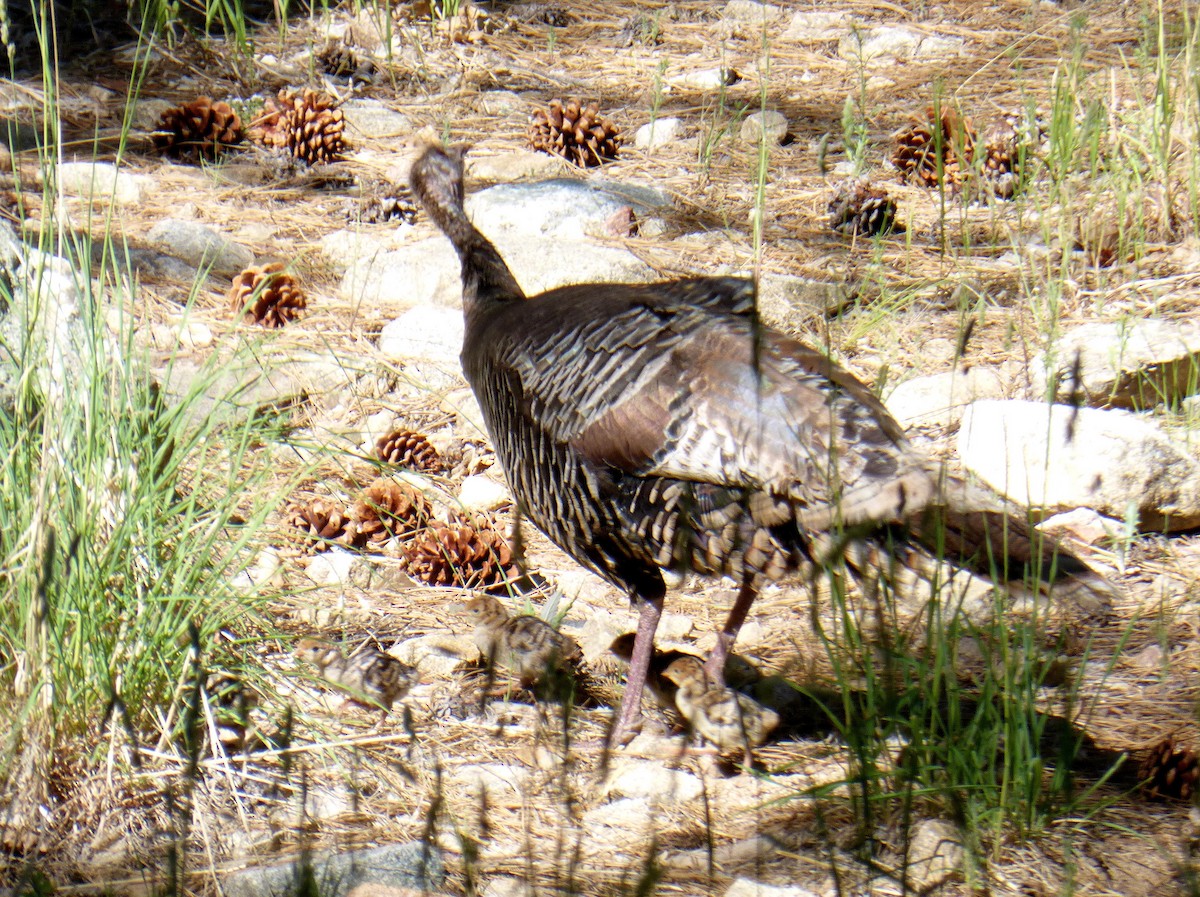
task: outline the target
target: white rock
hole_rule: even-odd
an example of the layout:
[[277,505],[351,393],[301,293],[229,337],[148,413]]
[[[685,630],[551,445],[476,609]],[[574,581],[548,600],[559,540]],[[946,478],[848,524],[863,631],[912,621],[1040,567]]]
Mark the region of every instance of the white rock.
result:
[[722,18],[742,23],[760,24],[765,20],[769,23],[782,15],[781,7],[771,4],[758,2],[758,0],[728,0],[722,11]]
[[508,236],[493,240],[522,288],[529,296],[562,286],[584,283],[619,283],[652,282],[660,278],[653,269],[632,252],[617,247],[603,246],[581,241],[559,241],[552,252],[547,252],[545,243],[519,236]]
[[1144,529],[1183,528],[1200,524],[1200,465],[1153,424],[1129,412],[1020,401],[983,400],[966,408],[958,438],[958,452],[965,466],[994,489],[1027,506],[1049,510],[1089,507],[1120,520],[1132,512],[1140,514]]
[[740,137],[743,143],[757,145],[762,138],[769,144],[778,145],[783,143],[788,133],[788,124],[786,116],[777,111],[769,110],[754,113],[750,115],[743,121],[740,131]]
[[818,897],[813,891],[794,885],[783,886],[766,884],[740,877],[735,879],[725,893],[725,897]]
[[653,149],[668,145],[676,141],[681,132],[682,124],[680,119],[672,117],[660,118],[639,128],[635,135],[635,146],[642,149]]
[[111,198],[121,205],[137,204],[152,182],[146,177],[119,170],[112,163],[100,162],[69,162],[59,165],[57,172],[59,186],[65,194],[93,201],[104,201]]
[[390,306],[403,309],[424,305],[458,306],[462,293],[460,262],[449,240],[439,235],[392,250],[357,256],[351,259],[339,286],[340,294],[350,302],[367,307]]
[[319,585],[328,585],[332,586],[343,585],[350,581],[353,568],[358,559],[347,550],[334,546],[323,552],[317,554],[312,557],[305,572],[309,579]]
[[855,63],[862,62],[874,65],[888,65],[900,60],[918,57],[955,55],[961,53],[965,42],[960,38],[950,38],[934,36],[902,26],[882,26],[863,31],[852,31],[844,36],[839,43],[838,56]]
[[254,563],[234,577],[232,583],[234,587],[244,594],[252,594],[267,586],[277,585],[282,579],[282,562],[275,548],[267,547],[262,550],[255,559]]
[[561,157],[531,150],[514,150],[496,155],[469,155],[466,160],[465,169],[466,177],[473,181],[480,181],[493,184],[506,183],[522,180],[561,177],[573,172],[575,167]]
[[986,367],[973,367],[964,372],[960,369],[933,375],[913,378],[898,385],[887,398],[885,404],[894,417],[905,427],[922,426],[946,426],[960,419],[968,405],[976,400],[1002,397],[1004,393],[1003,379],[995,369]]
[[644,798],[652,802],[659,801],[679,802],[692,800],[699,797],[703,791],[703,784],[699,778],[687,771],[667,769],[660,762],[632,759],[617,759],[605,790],[608,795]]
[[458,309],[430,306],[421,306],[408,310],[382,328],[378,343],[379,351],[387,358],[403,361],[426,360],[449,364],[457,368],[463,340],[464,328],[463,313]]
[[405,640],[392,648],[388,653],[419,670],[423,679],[434,679],[446,676],[464,662],[478,659],[479,651],[470,634],[461,634],[445,632],[435,632]]
[[[1034,395],[1045,396],[1047,380],[1051,381],[1056,397],[1067,402],[1073,389],[1081,389],[1085,404],[1140,409],[1152,408],[1164,402],[1169,404],[1200,391],[1200,325],[1190,321],[1147,319],[1079,325],[1062,335],[1034,368]],[[1071,381],[1078,361],[1078,382]]]
[[493,511],[512,503],[511,495],[506,485],[485,474],[479,474],[466,477],[463,482],[458,497],[463,508],[467,510]]
[[800,42],[813,41],[825,41],[840,38],[848,31],[856,19],[844,11],[829,11],[804,10],[794,13],[785,31],[781,36],[784,40]]
[[918,892],[925,893],[962,871],[965,854],[962,845],[960,832],[948,822],[937,819],[928,819],[917,824],[909,842],[907,870]]

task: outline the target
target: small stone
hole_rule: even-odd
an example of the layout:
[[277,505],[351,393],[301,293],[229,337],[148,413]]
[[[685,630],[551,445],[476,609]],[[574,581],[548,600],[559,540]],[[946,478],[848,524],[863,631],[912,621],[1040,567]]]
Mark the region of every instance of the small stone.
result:
[[676,141],[681,131],[682,123],[679,118],[661,118],[642,126],[635,134],[635,146],[642,149],[653,149],[668,145]]
[[740,132],[740,137],[743,143],[757,146],[761,139],[769,144],[778,145],[783,144],[788,135],[788,123],[786,117],[781,113],[772,109],[751,114],[743,121]]
[[498,184],[535,179],[546,179],[568,175],[575,168],[572,164],[560,156],[529,150],[518,149],[494,155],[468,155],[466,162],[466,176],[473,181]]
[[334,546],[312,557],[309,562],[305,572],[309,579],[319,585],[338,586],[348,584],[351,580],[357,557],[339,546]]
[[462,288],[460,263],[451,243],[442,237],[432,237],[391,250],[383,250],[360,235],[354,242],[353,256],[336,259],[336,254],[347,249],[340,241],[322,242],[322,253],[336,262],[347,265],[339,286],[341,295],[356,305],[364,307],[397,307],[401,309],[435,305],[451,308],[461,302]]
[[480,474],[465,477],[459,493],[459,501],[465,510],[494,511],[511,503],[511,496],[506,485],[485,474]]
[[489,805],[510,805],[519,800],[526,789],[530,776],[529,770],[525,768],[501,763],[467,764],[453,771],[450,776],[451,783],[464,788],[473,795],[475,800],[486,799]]
[[928,819],[917,824],[909,843],[907,871],[918,892],[926,893],[956,875],[962,873],[965,855],[959,831],[950,823],[937,819]]
[[518,94],[509,90],[494,90],[480,93],[476,99],[476,108],[481,112],[487,115],[496,116],[510,115],[524,113],[528,115],[529,103]]

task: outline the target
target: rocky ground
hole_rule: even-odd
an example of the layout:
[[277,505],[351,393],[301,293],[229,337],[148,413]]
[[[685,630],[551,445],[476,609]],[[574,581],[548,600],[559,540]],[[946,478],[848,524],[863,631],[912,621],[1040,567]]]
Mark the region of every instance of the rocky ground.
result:
[[[1106,149],[1142,133],[1153,72],[1128,62],[1148,38],[1146,11],[1124,3],[748,3],[719,3],[491,3],[443,23],[411,4],[357,13],[343,8],[258,31],[248,54],[189,38],[150,49],[123,154],[115,152],[136,52],[130,47],[65,64],[60,87],[66,163],[59,168],[62,210],[79,232],[110,233],[122,251],[140,334],[170,395],[181,396],[215,365],[214,398],[238,386],[242,405],[293,416],[289,446],[280,455],[280,536],[253,567],[254,586],[278,589],[276,625],[257,658],[277,691],[254,717],[265,732],[294,709],[288,744],[252,751],[214,749],[191,791],[189,887],[260,893],[229,871],[309,849],[344,857],[367,845],[428,844],[447,871],[437,893],[942,894],[1162,894],[1188,891],[1193,821],[1186,801],[1150,800],[1128,770],[1169,738],[1186,774],[1194,772],[1198,586],[1200,470],[1195,434],[1200,329],[1193,326],[1200,262],[1188,168],[1196,136],[1180,127],[1165,176],[1113,189],[1113,170],[1077,169],[1052,184],[1047,161],[1011,201],[981,174],[932,188],[896,172],[893,134],[922,120],[933,103],[957,106],[983,136],[988,122],[1050,108],[1069,82],[1071,116],[1104,118]],[[507,530],[509,498],[456,361],[462,333],[457,258],[404,190],[416,148],[439,138],[468,143],[468,209],[529,292],[589,280],[651,280],[689,272],[756,274],[767,321],[827,350],[878,391],[920,444],[1020,502],[1033,499],[1053,525],[1119,589],[1111,614],[1091,607],[1047,620],[1051,635],[1071,632],[1069,694],[1045,688],[1040,705],[1085,733],[1098,764],[1080,771],[1080,788],[1094,787],[1105,762],[1129,751],[1132,764],[1069,818],[1049,819],[1035,838],[992,834],[971,845],[947,805],[884,810],[869,824],[845,783],[851,760],[832,728],[805,720],[759,752],[763,774],[733,773],[670,734],[648,734],[614,757],[599,749],[622,672],[607,645],[634,623],[626,599],[524,527],[536,588],[511,604],[555,602],[594,675],[594,693],[571,713],[515,695],[480,708],[462,669],[475,653],[466,619],[449,608],[467,591],[419,581],[497,565],[438,562],[452,542],[445,525],[468,512],[476,530]],[[182,773],[176,758],[163,756],[136,782],[87,776],[53,860],[80,882],[138,890],[143,869],[163,868],[163,832],[179,830],[161,787]],[[340,160],[309,166],[253,141],[202,165],[162,155],[151,138],[167,109],[205,94],[254,118],[278,89],[309,87],[337,98],[348,142]],[[420,672],[420,683],[387,715],[351,708],[291,659],[292,640],[313,634],[356,643],[370,635]],[[764,673],[823,688],[835,678],[806,589],[766,590],[743,632],[739,649]],[[586,171],[528,147],[526,126],[535,110],[574,95],[593,102],[624,138],[616,159]],[[402,540],[366,539],[359,499],[379,474],[419,491],[442,529],[417,570]],[[227,293],[242,270],[282,261],[306,299],[293,321],[268,334],[230,310]],[[662,643],[706,650],[732,596],[731,585],[686,581],[670,598]],[[854,233],[852,174],[887,192],[899,230],[881,239]],[[425,436],[428,465],[379,465],[375,446],[399,427]],[[40,108],[42,84],[33,78],[3,85],[4,108],[20,122]],[[327,530],[337,544],[320,552],[284,536],[295,521]],[[28,190],[11,215],[26,234],[37,232],[40,204]],[[27,189],[38,177],[16,134],[12,150]],[[1049,415],[1039,400],[1054,389],[1065,404]],[[1051,155],[1037,136],[1029,158]]]

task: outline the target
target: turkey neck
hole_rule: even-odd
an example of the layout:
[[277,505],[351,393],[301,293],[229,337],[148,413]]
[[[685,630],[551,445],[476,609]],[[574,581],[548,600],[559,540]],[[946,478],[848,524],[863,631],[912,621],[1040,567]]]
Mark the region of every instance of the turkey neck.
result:
[[461,261],[463,288],[463,304],[468,334],[475,327],[481,326],[485,319],[511,303],[524,301],[526,296],[495,247],[468,219],[463,204],[463,151],[457,147],[446,151],[426,152],[414,165],[411,177],[412,186],[433,220],[453,244]]

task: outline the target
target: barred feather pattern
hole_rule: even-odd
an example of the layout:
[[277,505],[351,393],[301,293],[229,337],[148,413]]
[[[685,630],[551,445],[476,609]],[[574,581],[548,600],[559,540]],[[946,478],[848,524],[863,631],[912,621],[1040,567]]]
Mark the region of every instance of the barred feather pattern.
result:
[[[1013,573],[1050,571],[1032,549],[1039,539],[1004,509],[943,513],[939,520],[962,528],[949,537],[923,525],[925,515],[954,494],[869,389],[822,353],[760,325],[756,315],[754,282],[736,278],[695,278],[648,285],[592,284],[563,287],[527,299],[493,245],[470,224],[462,208],[461,158],[432,148],[413,165],[413,188],[462,258],[466,329],[461,361],[482,409],[496,452],[523,513],[576,560],[643,599],[663,595],[662,568],[733,576],[749,582],[811,571],[834,551],[844,551],[848,565],[860,570],[885,554],[900,562],[916,543],[994,570],[998,554],[1017,546]],[[1012,536],[988,548],[993,515]],[[1072,559],[1057,568],[1059,573],[1087,570]],[[908,541],[899,555],[891,548],[897,536]]]

